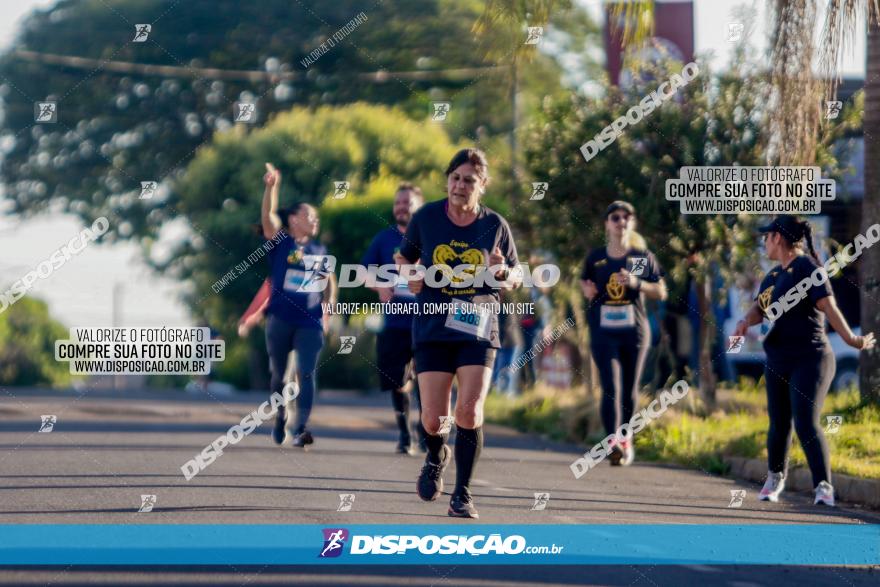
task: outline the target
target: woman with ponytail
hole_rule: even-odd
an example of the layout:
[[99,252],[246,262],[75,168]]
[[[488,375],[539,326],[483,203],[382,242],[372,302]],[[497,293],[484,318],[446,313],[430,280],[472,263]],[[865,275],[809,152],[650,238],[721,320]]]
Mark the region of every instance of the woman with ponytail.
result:
[[[810,279],[811,274],[822,266],[815,251],[810,223],[782,214],[770,224],[759,229],[763,233],[766,252],[769,259],[780,262],[763,279],[755,302],[744,318],[737,325],[734,334],[742,337],[750,326],[761,323],[768,307],[803,282],[811,284],[799,301],[775,319],[763,342],[766,355],[765,373],[769,427],[767,443],[768,457],[768,476],[759,496],[759,500],[776,502],[784,488],[792,428],[792,420],[812,474],[815,497],[814,504],[835,505],[831,476],[828,446],[819,422],[823,404],[835,373],[835,358],[825,331],[826,318],[845,343],[857,349],[866,350],[874,346],[874,335],[857,336],[853,334],[837,306],[831,287],[827,279],[819,285]],[[806,244],[809,256],[803,252],[802,241]]]
[[582,292],[589,302],[587,315],[590,332],[591,351],[599,372],[602,391],[601,416],[607,435],[615,435],[608,458],[611,465],[630,465],[634,458],[634,444],[629,435],[616,436],[622,425],[628,426],[636,408],[638,387],[651,342],[650,329],[644,306],[643,297],[666,300],[667,292],[662,270],[653,254],[646,249],[644,239],[635,232],[635,212],[632,205],[623,201],[614,201],[607,209],[604,215],[606,245],[590,252],[585,261],[581,275]]
[[272,436],[277,445],[283,444],[288,426],[293,430],[293,447],[302,448],[314,443],[313,435],[307,428],[316,389],[316,365],[328,327],[328,314],[324,313],[322,301],[329,301],[331,306],[335,303],[336,288],[334,275],[327,265],[329,258],[325,247],[314,240],[318,233],[319,221],[317,210],[309,204],[298,202],[288,208],[278,208],[281,174],[272,164],[266,163],[265,186],[261,212],[261,224],[270,263],[270,295],[264,311],[267,316],[266,331],[266,342],[270,365],[270,392],[283,394],[286,386],[284,379],[291,351],[296,351],[297,376],[299,384],[295,414],[286,406],[279,406]]

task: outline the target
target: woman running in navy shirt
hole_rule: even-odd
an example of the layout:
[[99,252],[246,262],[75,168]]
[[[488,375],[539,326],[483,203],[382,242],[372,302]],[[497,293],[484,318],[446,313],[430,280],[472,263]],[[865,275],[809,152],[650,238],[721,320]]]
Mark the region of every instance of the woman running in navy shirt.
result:
[[[282,174],[267,162],[261,218],[264,236],[275,243],[268,254],[271,267],[271,293],[267,310],[266,340],[271,372],[270,392],[283,393],[284,377],[290,352],[296,350],[299,393],[296,399],[296,417],[292,427],[293,446],[302,448],[314,442],[312,434],[307,428],[316,388],[316,366],[328,322],[321,305],[326,292],[330,292],[331,304],[335,289],[335,282],[325,247],[311,240],[317,235],[319,224],[316,208],[304,203],[296,203],[290,208],[279,211],[277,202]],[[283,444],[285,429],[290,419],[289,408],[279,407],[272,438],[279,444]],[[282,238],[275,237],[283,232]]]

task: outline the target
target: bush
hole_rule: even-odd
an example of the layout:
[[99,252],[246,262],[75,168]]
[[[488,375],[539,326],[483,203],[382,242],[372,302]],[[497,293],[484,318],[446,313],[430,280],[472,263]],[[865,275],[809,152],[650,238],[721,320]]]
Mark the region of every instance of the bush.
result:
[[[646,426],[635,438],[639,459],[671,462],[717,474],[724,474],[729,470],[723,459],[731,456],[766,459],[767,419],[764,391],[760,382],[742,381],[742,388],[723,389],[719,395],[719,409],[710,414],[703,414],[704,408],[697,403],[695,414],[682,402]],[[544,434],[554,439],[578,443],[590,448],[606,435],[595,426],[598,422],[597,406],[591,404],[592,400],[571,390],[550,392],[539,389],[514,400],[491,394],[486,403],[486,421],[513,426],[520,430]],[[828,395],[822,413],[843,415],[843,424],[837,434],[826,434],[835,472],[865,478],[880,479],[880,408],[861,402],[857,390]],[[795,439],[790,455],[791,467],[806,467],[806,459],[799,444]],[[647,397],[641,396],[641,406],[647,405]]]
[[24,296],[0,314],[0,386],[28,386],[37,385],[66,386],[70,384],[72,378],[69,371],[69,363],[55,361],[55,341],[68,339],[69,332],[62,324],[49,316],[48,307],[45,302]]
[[[237,321],[268,273],[268,264],[263,260],[248,268],[217,293],[211,290],[216,281],[264,243],[252,228],[259,221],[263,187],[264,162],[273,161],[282,173],[280,206],[303,200],[319,207],[323,226],[319,238],[342,263],[358,263],[374,234],[391,222],[391,201],[396,185],[403,180],[419,183],[429,199],[442,196],[443,170],[457,147],[451,143],[440,124],[414,122],[397,109],[359,104],[343,107],[297,108],[277,116],[263,128],[248,132],[240,128],[216,135],[212,143],[199,151],[179,185],[179,211],[188,218],[194,230],[192,238],[170,254],[159,268],[166,274],[192,284],[192,293],[188,300],[198,319],[219,331],[232,350],[237,338]],[[248,366],[245,352],[217,372],[241,381],[240,371]],[[362,289],[342,292],[343,301],[375,301],[372,293]],[[350,186],[345,199],[333,200],[334,181],[348,181]],[[263,344],[253,339],[249,344]]]
[[[346,329],[337,335],[333,334],[326,337],[324,346],[319,357],[318,364],[317,378],[319,389],[355,389],[364,391],[378,388],[379,384],[375,363],[376,336],[373,332],[351,329]],[[356,335],[357,339],[353,351],[349,354],[337,355],[339,348],[339,336]]]

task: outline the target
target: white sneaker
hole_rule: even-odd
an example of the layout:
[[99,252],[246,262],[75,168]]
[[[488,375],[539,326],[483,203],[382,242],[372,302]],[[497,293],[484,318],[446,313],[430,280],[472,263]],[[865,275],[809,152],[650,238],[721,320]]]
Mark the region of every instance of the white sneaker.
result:
[[783,473],[768,472],[767,478],[763,487],[759,494],[759,501],[769,501],[775,503],[779,501],[779,496],[784,489],[785,485],[785,477]]
[[623,451],[623,457],[620,463],[623,466],[627,466],[631,465],[634,460],[635,453],[634,448],[634,443],[633,439],[629,438],[621,441],[620,445]]
[[826,481],[821,481],[814,491],[815,494],[814,505],[822,504],[831,507],[835,507],[834,490],[833,486]]

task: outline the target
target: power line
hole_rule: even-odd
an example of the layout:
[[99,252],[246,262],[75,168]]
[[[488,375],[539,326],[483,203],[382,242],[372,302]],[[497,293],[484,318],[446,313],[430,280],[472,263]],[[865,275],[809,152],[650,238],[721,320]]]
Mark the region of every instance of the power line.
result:
[[[292,81],[305,78],[305,72],[282,72],[276,73],[252,70],[239,70],[147,64],[110,60],[105,60],[24,50],[17,50],[11,54],[24,61],[89,70],[99,69],[117,73],[177,78],[186,77],[276,83],[283,81]],[[345,74],[357,80],[378,83],[384,83],[394,79],[420,81],[459,81],[472,79],[491,73],[506,71],[506,67],[496,66],[458,68],[441,70],[409,71],[392,72],[383,70],[371,72]]]

